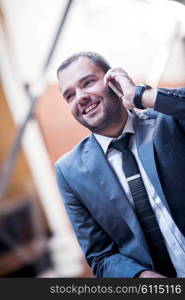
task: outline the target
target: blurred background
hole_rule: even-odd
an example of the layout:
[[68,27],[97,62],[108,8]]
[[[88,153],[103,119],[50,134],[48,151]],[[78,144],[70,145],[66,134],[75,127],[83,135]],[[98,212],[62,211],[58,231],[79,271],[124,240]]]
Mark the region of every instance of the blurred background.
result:
[[56,75],[56,70],[63,60],[73,53],[80,51],[94,51],[103,55],[110,63],[112,67],[122,67],[129,73],[136,83],[144,83],[157,87],[176,87],[185,86],[185,1],[155,0],[48,0],[0,0],[0,21],[1,25],[0,38],[0,277],[89,277],[93,276],[83,257],[68,220],[56,185],[54,169],[54,162],[62,155],[68,151],[89,132],[78,124],[70,115],[66,104],[59,92]]

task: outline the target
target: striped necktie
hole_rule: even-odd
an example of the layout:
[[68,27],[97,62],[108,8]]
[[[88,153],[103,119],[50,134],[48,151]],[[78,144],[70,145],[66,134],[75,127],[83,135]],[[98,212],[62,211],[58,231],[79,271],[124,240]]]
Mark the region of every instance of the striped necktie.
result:
[[146,239],[151,255],[154,265],[156,271],[168,277],[175,277],[176,273],[169,256],[167,249],[165,245],[163,236],[162,235],[158,224],[153,210],[150,203],[146,189],[143,182],[136,160],[134,156],[128,147],[130,138],[132,134],[130,133],[126,133],[125,137],[121,138],[121,139],[111,143],[109,147],[114,148],[122,152],[122,165],[126,178],[133,200],[135,207],[135,211],[140,223]]

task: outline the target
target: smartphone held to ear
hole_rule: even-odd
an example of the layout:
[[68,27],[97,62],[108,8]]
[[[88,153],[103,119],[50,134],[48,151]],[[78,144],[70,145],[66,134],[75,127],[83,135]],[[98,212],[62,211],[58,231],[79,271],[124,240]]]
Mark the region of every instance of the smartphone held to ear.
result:
[[115,87],[115,85],[111,82],[109,80],[108,86],[109,84],[109,86],[118,97],[121,98],[123,97],[123,94],[119,91],[117,87]]

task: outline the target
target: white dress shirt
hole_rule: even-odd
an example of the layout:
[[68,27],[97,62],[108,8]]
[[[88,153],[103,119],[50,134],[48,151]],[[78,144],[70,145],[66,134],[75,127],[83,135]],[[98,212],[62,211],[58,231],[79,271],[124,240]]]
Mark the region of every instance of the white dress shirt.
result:
[[[136,145],[135,136],[135,131],[133,125],[134,114],[133,116],[129,111],[128,114],[128,118],[121,135],[118,139],[128,132],[133,133],[133,135],[130,140],[129,147],[133,154],[137,162],[145,187],[147,191],[150,203],[153,209],[158,223],[163,236],[168,251],[172,262],[175,268],[177,273],[177,277],[185,277],[185,238],[180,231],[166,208],[157,194],[144,169],[138,156]],[[107,157],[108,161],[116,173],[119,180],[130,202],[134,209],[134,204],[124,172],[122,166],[122,153],[117,150],[112,148],[108,148],[111,142],[115,140],[115,138],[94,134],[95,137],[99,143]]]

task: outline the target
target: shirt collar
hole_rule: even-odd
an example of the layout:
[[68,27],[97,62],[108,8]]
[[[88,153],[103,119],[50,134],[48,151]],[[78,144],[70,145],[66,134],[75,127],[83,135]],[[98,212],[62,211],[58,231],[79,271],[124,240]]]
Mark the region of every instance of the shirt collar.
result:
[[125,125],[121,135],[117,138],[114,138],[97,134],[94,134],[95,137],[98,142],[102,148],[105,155],[111,142],[112,141],[121,138],[124,134],[128,132],[131,133],[135,133],[134,127],[133,124],[134,119],[134,115],[128,111],[128,118]]

